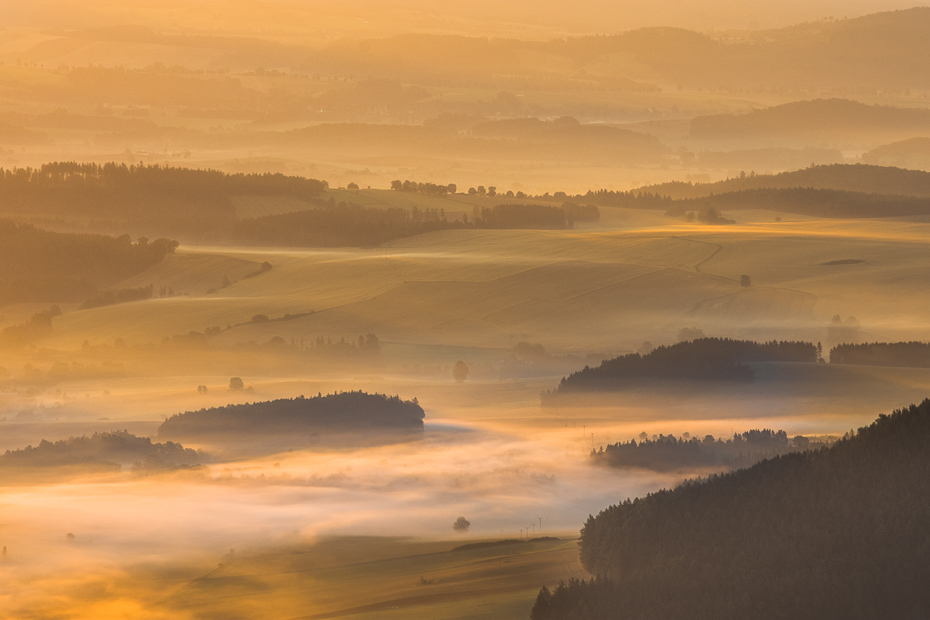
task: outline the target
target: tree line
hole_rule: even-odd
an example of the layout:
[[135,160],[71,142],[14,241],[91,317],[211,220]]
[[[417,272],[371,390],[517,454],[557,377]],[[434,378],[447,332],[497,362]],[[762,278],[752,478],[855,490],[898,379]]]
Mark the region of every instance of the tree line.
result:
[[687,482],[672,490],[664,490],[612,506],[588,518],[581,532],[580,559],[595,579],[565,582],[553,591],[541,590],[531,614],[532,620],[644,620],[668,618],[798,618],[923,618],[930,610],[930,529],[930,400],[878,417],[876,421],[827,448],[778,456],[742,470]]
[[930,368],[930,344],[916,341],[909,342],[885,343],[844,344],[838,345],[832,348],[829,353],[830,363],[900,367]]
[[340,247],[345,246],[372,247],[397,239],[441,230],[460,229],[566,229],[570,223],[566,211],[560,207],[530,204],[500,204],[489,207],[475,207],[471,218],[465,215],[462,220],[448,218],[442,209],[421,209],[414,207],[409,210],[397,207],[383,208],[364,207],[356,204],[341,202],[332,208],[322,208],[244,219],[234,225],[233,236],[235,242],[252,245],[287,245],[301,247]]
[[710,434],[702,438],[685,436],[681,437],[660,434],[652,438],[642,437],[640,441],[619,442],[602,447],[598,450],[592,449],[591,458],[594,464],[618,468],[642,468],[658,471],[672,471],[682,469],[707,467],[730,468],[748,467],[762,460],[793,451],[806,450],[811,446],[811,440],[801,435],[790,438],[784,430],[757,429],[734,434],[732,438],[715,438]]

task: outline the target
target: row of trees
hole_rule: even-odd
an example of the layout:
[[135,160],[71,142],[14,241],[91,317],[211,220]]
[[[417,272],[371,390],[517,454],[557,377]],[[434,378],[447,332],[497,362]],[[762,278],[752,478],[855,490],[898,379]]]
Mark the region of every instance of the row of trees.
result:
[[457,190],[457,186],[453,183],[446,185],[439,185],[431,183],[420,183],[407,180],[402,182],[398,179],[391,182],[391,189],[397,191],[417,193],[442,197],[448,194],[455,194]]

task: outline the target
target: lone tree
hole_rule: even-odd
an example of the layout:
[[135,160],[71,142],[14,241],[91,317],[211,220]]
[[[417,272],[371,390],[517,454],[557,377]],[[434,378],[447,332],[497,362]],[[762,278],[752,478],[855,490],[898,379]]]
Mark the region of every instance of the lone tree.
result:
[[740,285],[743,287],[750,287],[751,283],[750,276],[746,275],[741,275],[740,278]]
[[452,525],[453,530],[457,532],[467,532],[470,527],[470,522],[464,517],[460,515]]
[[239,377],[232,377],[229,382],[229,389],[234,391],[243,390],[244,386],[243,380]]
[[455,381],[459,383],[463,383],[466,379],[470,371],[470,370],[465,362],[459,359],[453,367],[452,372],[453,377]]

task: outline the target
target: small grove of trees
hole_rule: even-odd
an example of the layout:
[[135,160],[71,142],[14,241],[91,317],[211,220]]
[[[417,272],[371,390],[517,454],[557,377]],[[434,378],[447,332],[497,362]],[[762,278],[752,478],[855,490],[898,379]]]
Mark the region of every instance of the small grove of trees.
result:
[[243,380],[239,377],[232,377],[229,382],[229,389],[233,391],[240,391],[244,389],[244,384]]
[[420,183],[407,180],[407,181],[394,180],[391,184],[391,190],[438,196],[444,196],[448,194],[455,194],[457,190],[457,186],[451,183],[446,185],[439,185],[431,183]]
[[452,369],[452,373],[454,380],[458,383],[464,383],[470,373],[470,369],[464,361],[460,360],[454,364]]
[[58,305],[53,305],[47,310],[34,314],[27,322],[7,327],[0,330],[0,348],[24,346],[42,338],[52,332],[52,319],[62,314],[61,310]]
[[833,343],[858,343],[859,339],[859,333],[861,326],[858,320],[854,317],[850,316],[843,320],[840,315],[834,315],[827,330],[827,341]]
[[466,532],[469,530],[471,523],[463,516],[459,516],[452,525],[452,529],[457,532],[461,533]]
[[[78,309],[89,309],[117,304],[150,299],[153,297],[154,287],[151,283],[149,286],[132,289],[120,289],[109,291],[103,294],[86,300]],[[167,296],[167,291],[166,293],[161,296]]]

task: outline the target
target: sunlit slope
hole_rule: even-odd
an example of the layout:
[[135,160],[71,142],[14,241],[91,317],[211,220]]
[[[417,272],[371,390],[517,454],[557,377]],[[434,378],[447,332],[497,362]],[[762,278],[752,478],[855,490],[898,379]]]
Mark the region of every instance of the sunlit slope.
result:
[[449,551],[455,544],[348,538],[324,542],[317,546],[235,557],[232,562],[185,586],[157,606],[178,613],[195,610],[210,617],[291,618],[307,619],[340,618],[381,619],[526,618],[535,588],[544,583],[553,584],[570,577],[586,575],[578,563],[576,541],[569,540],[523,543],[473,550]]
[[[404,239],[379,249],[306,250],[226,248],[191,248],[151,272],[137,276],[126,285],[170,286],[183,296],[68,313],[57,319],[49,345],[75,346],[84,340],[107,343],[119,336],[131,342],[148,342],[213,326],[235,326],[217,337],[217,343],[264,342],[272,338],[354,337],[372,332],[387,341],[464,346],[509,347],[521,340],[540,342],[555,350],[635,349],[644,340],[672,342],[682,327],[698,327],[713,335],[822,339],[831,315],[856,316],[870,335],[891,338],[921,338],[930,326],[923,312],[930,300],[930,276],[921,268],[930,258],[925,224],[897,220],[863,221],[800,219],[775,223],[773,213],[745,211],[727,214],[742,223],[726,227],[688,224],[651,213],[605,208],[605,222],[582,231],[451,230]],[[249,279],[238,279],[243,269],[267,260],[274,268]],[[303,315],[283,322],[249,323],[256,313],[275,319],[287,315]],[[226,274],[233,284],[208,295]],[[740,286],[741,275],[749,275],[752,287]]]
[[118,288],[131,288],[154,285],[157,294],[160,287],[170,287],[178,294],[199,295],[207,291],[222,286],[224,276],[234,282],[244,276],[259,270],[261,263],[229,256],[206,254],[179,253],[169,255],[159,264],[139,275],[119,283]]

